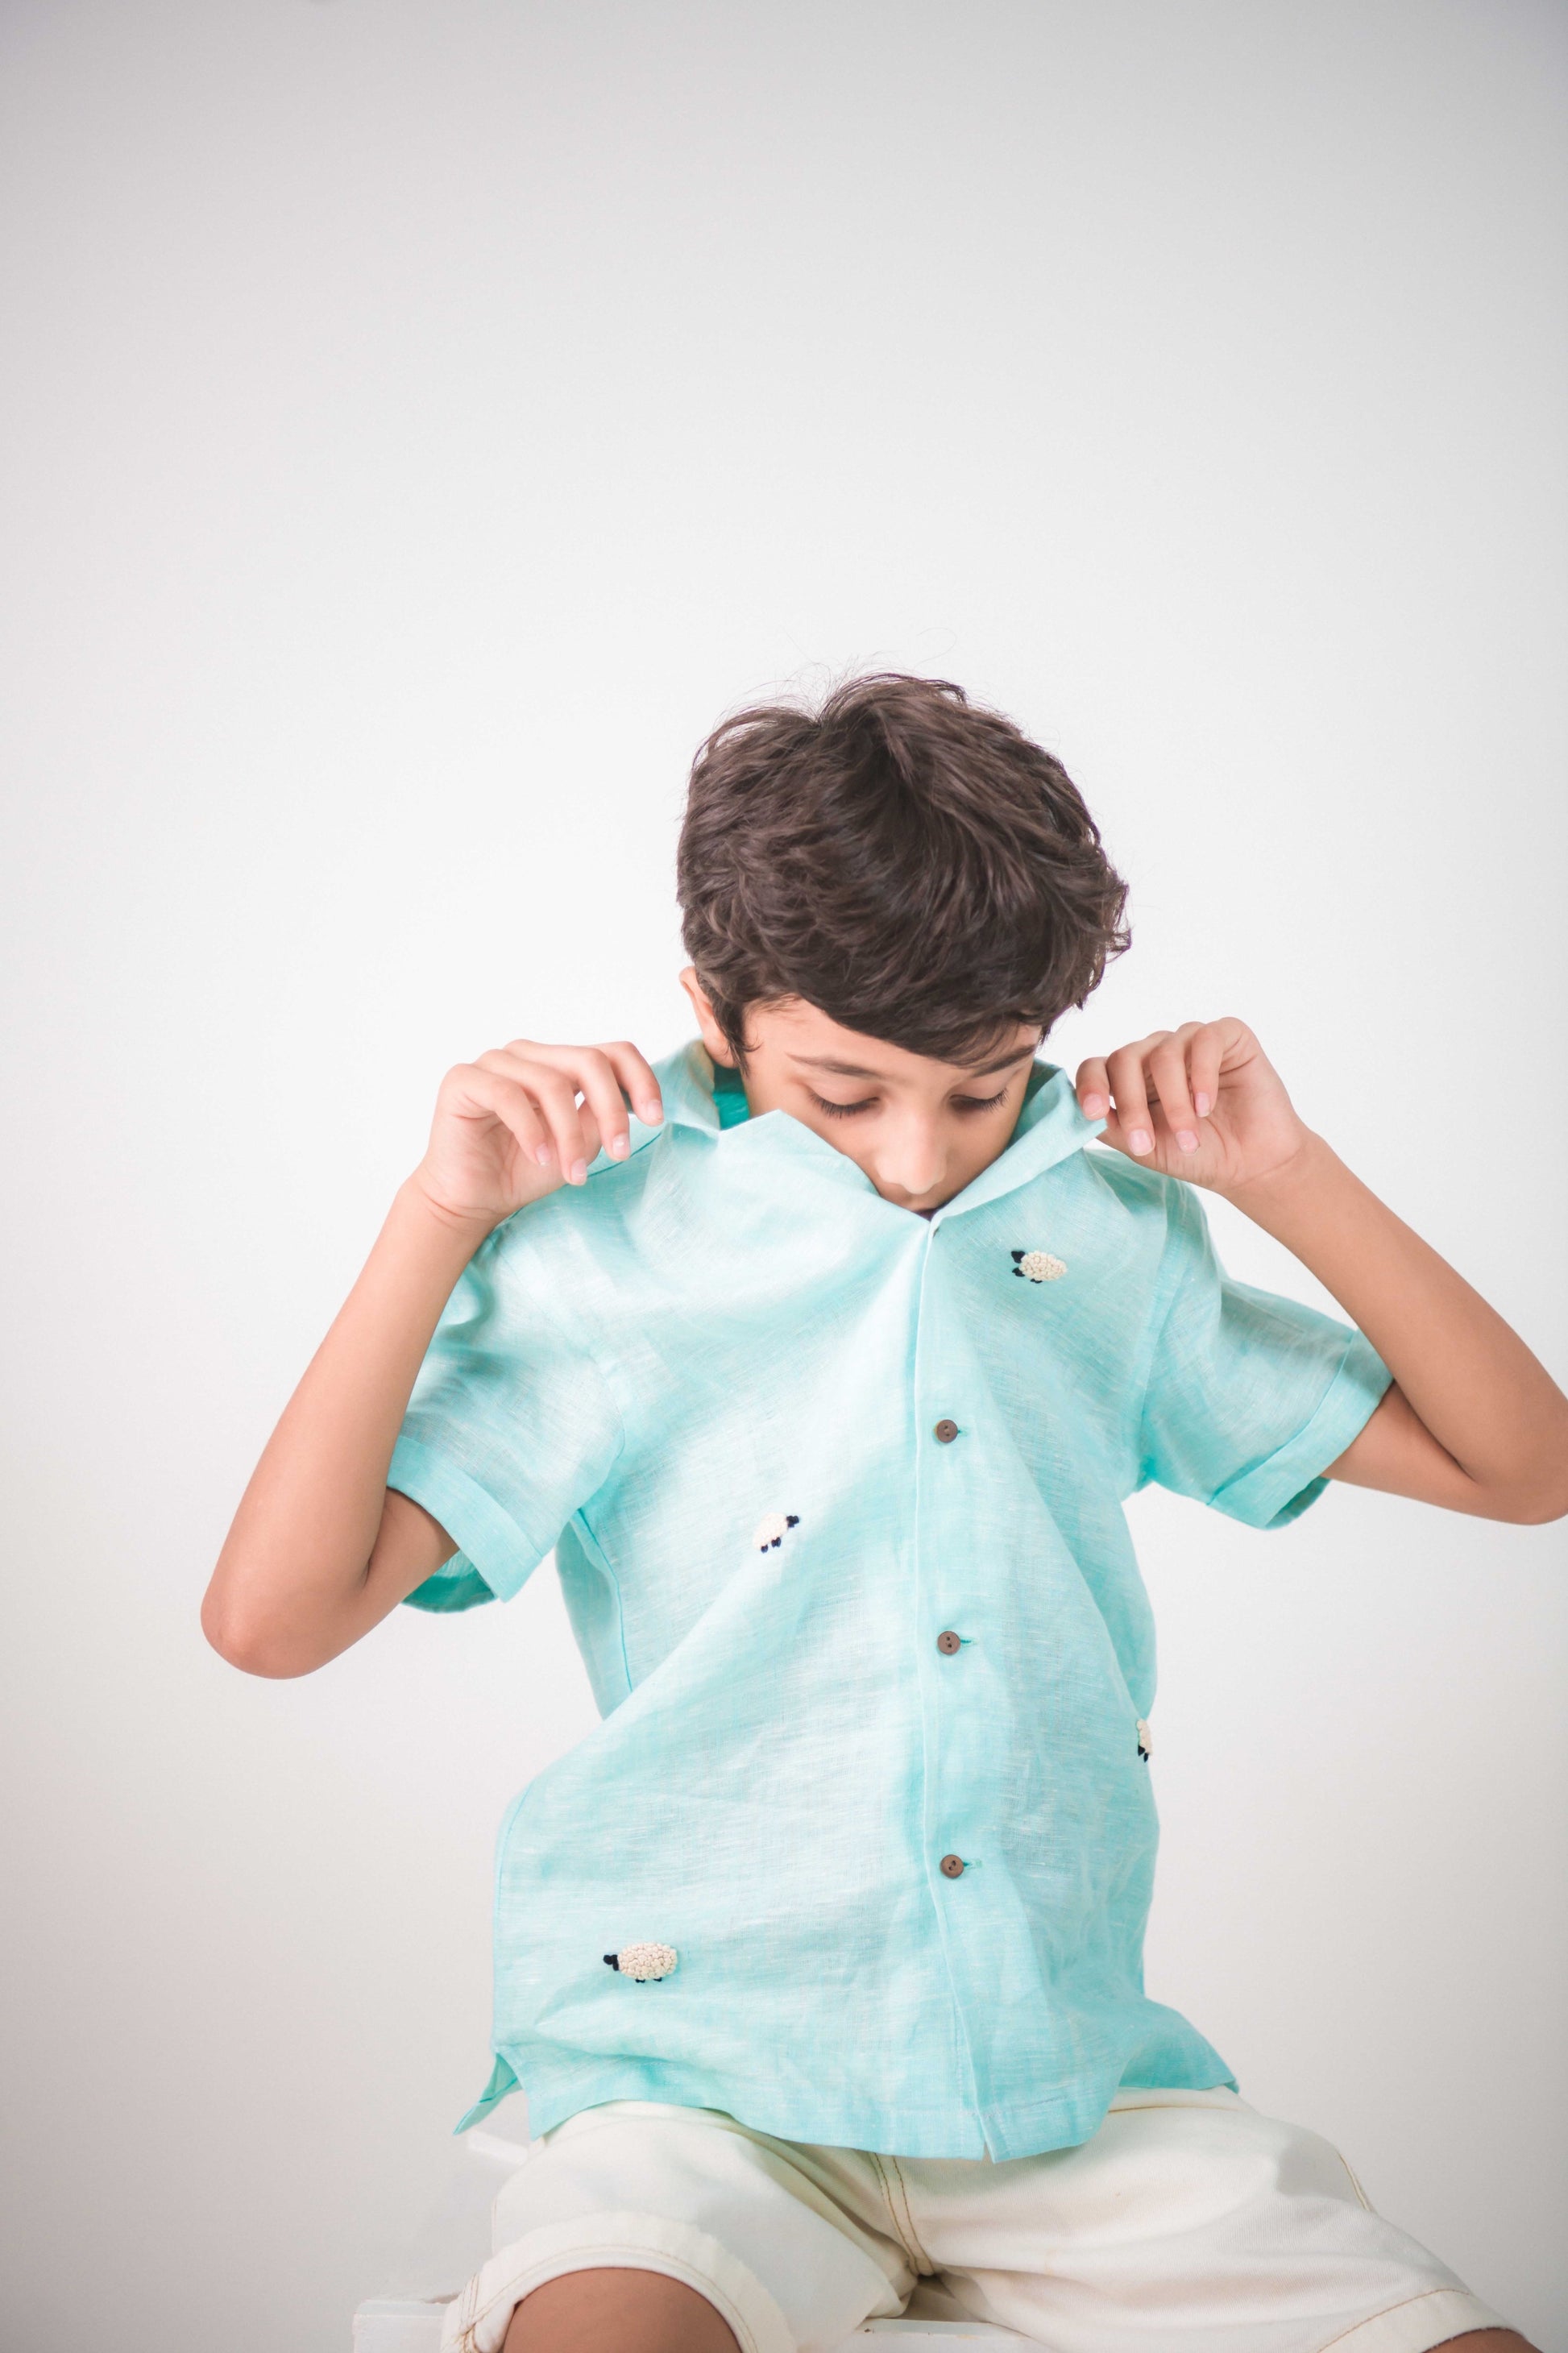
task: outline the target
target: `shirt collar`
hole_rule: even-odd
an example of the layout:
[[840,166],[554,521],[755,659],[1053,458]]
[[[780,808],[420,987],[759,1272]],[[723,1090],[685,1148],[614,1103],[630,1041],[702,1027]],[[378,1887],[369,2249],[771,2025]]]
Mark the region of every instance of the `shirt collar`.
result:
[[[782,1155],[795,1172],[805,1162],[828,1180],[845,1184],[879,1201],[875,1187],[851,1158],[785,1112],[773,1112],[723,1129],[713,1096],[713,1063],[698,1039],[657,1066],[667,1126],[684,1126],[708,1134],[726,1158]],[[1103,1130],[1106,1121],[1085,1118],[1065,1070],[1038,1060],[1029,1081],[1025,1103],[1008,1145],[960,1193],[936,1211],[928,1222],[933,1226],[1011,1193],[1077,1151]],[[632,1151],[652,1141],[660,1131],[632,1119]],[[900,1216],[913,1214],[885,1204]]]

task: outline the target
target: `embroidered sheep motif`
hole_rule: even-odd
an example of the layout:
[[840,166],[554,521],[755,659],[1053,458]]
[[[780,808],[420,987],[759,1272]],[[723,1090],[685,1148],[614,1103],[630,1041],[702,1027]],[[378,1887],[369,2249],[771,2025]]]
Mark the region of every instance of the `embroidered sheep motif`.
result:
[[1152,1756],[1152,1735],[1151,1728],[1147,1721],[1139,1718],[1136,1727],[1139,1757],[1146,1763]]
[[759,1552],[780,1547],[786,1533],[799,1525],[799,1514],[773,1513],[763,1518],[753,1532],[752,1544]]
[[1037,1249],[1028,1250],[1015,1250],[1011,1253],[1014,1263],[1013,1271],[1016,1275],[1036,1283],[1053,1282],[1064,1276],[1068,1271],[1066,1263],[1049,1252]]
[[679,1957],[675,1949],[658,1942],[638,1941],[602,1957],[605,1965],[637,1982],[655,1981],[668,1977],[677,1968]]

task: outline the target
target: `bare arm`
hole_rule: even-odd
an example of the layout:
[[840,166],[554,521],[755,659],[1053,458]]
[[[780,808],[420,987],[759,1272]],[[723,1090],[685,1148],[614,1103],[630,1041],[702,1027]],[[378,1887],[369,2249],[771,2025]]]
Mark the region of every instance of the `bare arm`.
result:
[[657,1084],[643,1057],[627,1045],[594,1049],[541,1047],[521,1039],[447,1074],[426,1157],[398,1192],[363,1270],[286,1408],[240,1503],[202,1607],[206,1637],[230,1662],[264,1676],[297,1676],[321,1665],[363,1636],[458,1547],[419,1504],[386,1488],[386,1474],[416,1374],[448,1296],[477,1246],[501,1219],[564,1182],[580,1183],[601,1144],[617,1156],[628,1147],[623,1086],[650,1124],[660,1117]]
[[1141,1162],[1222,1194],[1293,1251],[1359,1325],[1394,1374],[1394,1385],[1328,1475],[1470,1514],[1516,1522],[1544,1522],[1568,1514],[1568,1400],[1521,1339],[1437,1253],[1412,1231],[1300,1120],[1250,1030],[1229,1019],[1159,1033],[1079,1070],[1078,1096],[1088,1116],[1110,1114],[1104,1139]]
[[385,1489],[386,1473],[416,1375],[446,1302],[487,1228],[444,1218],[412,1180],[401,1187],[363,1270],[286,1408],[242,1498],[203,1605],[202,1622],[209,1641],[228,1661],[253,1672],[284,1676],[309,1672],[355,1641],[458,1548],[422,1508]]
[[1258,1223],[1293,1250],[1362,1328],[1394,1376],[1394,1383],[1349,1449],[1327,1468],[1329,1476],[1470,1514],[1521,1522],[1547,1522],[1568,1513],[1568,1401],[1522,1340],[1461,1276],[1362,1183],[1318,1137],[1312,1137],[1295,1166],[1233,1198]]

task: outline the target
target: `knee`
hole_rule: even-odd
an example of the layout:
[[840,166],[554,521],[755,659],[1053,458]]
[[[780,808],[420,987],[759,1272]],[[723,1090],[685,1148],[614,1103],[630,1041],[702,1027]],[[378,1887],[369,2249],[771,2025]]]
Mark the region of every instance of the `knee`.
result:
[[626,2268],[602,2266],[565,2274],[533,2290],[516,2306],[504,2342],[504,2353],[601,2353],[613,2345],[618,2353],[740,2353],[735,2337],[712,2303],[686,2284],[661,2274]]
[[1487,2328],[1469,2332],[1445,2341],[1434,2353],[1537,2353],[1537,2349],[1515,2330],[1503,2328]]

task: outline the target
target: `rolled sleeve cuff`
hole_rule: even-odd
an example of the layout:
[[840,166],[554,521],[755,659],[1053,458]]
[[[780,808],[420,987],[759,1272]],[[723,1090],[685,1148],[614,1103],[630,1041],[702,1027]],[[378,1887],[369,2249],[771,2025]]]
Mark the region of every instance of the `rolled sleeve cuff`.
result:
[[1392,1374],[1362,1334],[1352,1333],[1334,1377],[1311,1419],[1278,1451],[1219,1489],[1209,1500],[1213,1506],[1249,1526],[1264,1530],[1284,1526],[1298,1517],[1322,1493],[1328,1482],[1323,1470],[1342,1454],[1364,1426],[1392,1382]]
[[395,1444],[385,1485],[412,1498],[437,1519],[497,1599],[512,1598],[551,1547],[538,1542],[490,1494],[448,1459],[415,1439],[401,1437]]

